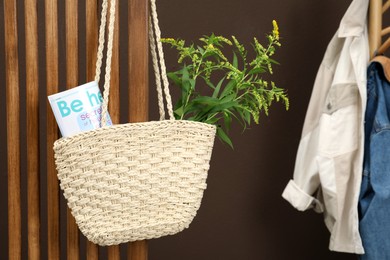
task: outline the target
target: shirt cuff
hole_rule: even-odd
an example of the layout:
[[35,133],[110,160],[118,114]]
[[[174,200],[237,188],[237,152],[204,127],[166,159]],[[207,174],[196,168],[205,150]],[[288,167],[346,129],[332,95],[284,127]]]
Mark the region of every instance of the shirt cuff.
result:
[[321,203],[315,198],[311,196],[305,192],[292,180],[290,180],[282,194],[282,197],[287,200],[290,204],[298,210],[300,211],[304,211],[306,210],[314,207],[315,211],[320,213],[323,212],[323,207]]

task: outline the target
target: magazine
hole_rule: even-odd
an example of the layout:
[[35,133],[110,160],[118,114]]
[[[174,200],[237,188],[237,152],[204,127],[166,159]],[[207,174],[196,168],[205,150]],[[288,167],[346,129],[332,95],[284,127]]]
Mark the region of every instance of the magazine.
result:
[[[103,97],[96,82],[90,82],[85,84],[59,93],[47,97],[48,98],[59,128],[63,137],[68,137],[81,132],[96,129],[101,127],[102,105]],[[107,125],[112,125],[111,118],[107,112]]]

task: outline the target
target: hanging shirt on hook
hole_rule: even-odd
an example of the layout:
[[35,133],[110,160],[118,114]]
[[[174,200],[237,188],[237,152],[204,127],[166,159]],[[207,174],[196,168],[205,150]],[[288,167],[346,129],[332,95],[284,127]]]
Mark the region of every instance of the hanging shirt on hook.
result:
[[366,22],[369,0],[354,0],[349,7],[341,22],[337,32],[329,44],[318,72],[307,112],[297,155],[293,179],[289,181],[282,195],[288,201],[296,208],[302,211],[312,208],[317,212],[324,214],[324,221],[331,234],[329,248],[334,251],[354,253],[364,253],[359,232],[358,209],[358,199],[362,175],[364,132],[363,124],[366,101],[366,72],[369,56]]

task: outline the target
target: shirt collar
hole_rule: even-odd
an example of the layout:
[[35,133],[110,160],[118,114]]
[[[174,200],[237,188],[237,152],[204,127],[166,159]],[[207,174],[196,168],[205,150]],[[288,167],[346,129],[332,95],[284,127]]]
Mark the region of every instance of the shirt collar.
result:
[[338,35],[340,37],[358,36],[362,34],[364,29],[366,25],[367,14],[368,10],[369,0],[353,0],[342,19],[339,26]]

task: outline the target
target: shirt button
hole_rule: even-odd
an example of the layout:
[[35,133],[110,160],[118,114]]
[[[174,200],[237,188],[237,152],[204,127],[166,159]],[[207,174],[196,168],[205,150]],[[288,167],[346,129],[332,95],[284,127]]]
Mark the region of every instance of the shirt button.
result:
[[328,103],[327,105],[327,109],[330,110],[332,107],[331,103]]

